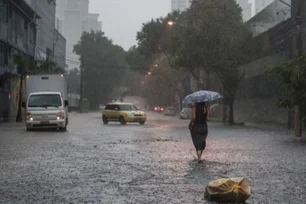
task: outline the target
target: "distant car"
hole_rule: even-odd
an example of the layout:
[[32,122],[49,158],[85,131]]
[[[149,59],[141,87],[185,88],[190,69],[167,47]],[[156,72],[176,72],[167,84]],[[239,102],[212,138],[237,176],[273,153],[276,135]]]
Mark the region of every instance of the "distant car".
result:
[[192,117],[192,109],[190,108],[183,108],[180,113],[180,119],[191,119]]
[[164,112],[164,108],[160,106],[154,106],[154,111],[157,112]]
[[176,112],[175,113],[175,108],[173,107],[167,107],[164,112],[164,115],[167,116],[175,116]]
[[121,103],[115,102],[117,103],[113,103],[107,104],[102,114],[102,119],[104,124],[108,124],[108,122],[113,121],[117,121],[124,125],[125,124],[129,122],[135,122],[141,124],[139,125],[144,125],[146,121],[147,117],[145,112],[141,111],[134,105],[130,103]]

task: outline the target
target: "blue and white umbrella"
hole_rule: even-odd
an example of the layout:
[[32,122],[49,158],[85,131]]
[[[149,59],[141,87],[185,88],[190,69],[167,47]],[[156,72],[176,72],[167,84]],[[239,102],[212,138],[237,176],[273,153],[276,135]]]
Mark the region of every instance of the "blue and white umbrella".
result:
[[184,104],[191,104],[205,102],[209,102],[217,100],[223,98],[219,93],[211,91],[203,90],[199,91],[198,91],[187,96],[185,98],[183,101]]

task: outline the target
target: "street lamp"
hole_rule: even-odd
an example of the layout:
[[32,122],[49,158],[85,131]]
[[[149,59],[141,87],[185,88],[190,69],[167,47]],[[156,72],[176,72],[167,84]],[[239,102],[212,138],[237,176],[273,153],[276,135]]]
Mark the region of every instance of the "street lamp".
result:
[[158,64],[155,64],[154,67],[157,68],[158,66]]
[[148,75],[151,75],[153,73],[149,72],[148,71]]
[[184,28],[186,27],[174,21],[170,21],[172,20],[168,21],[168,25],[171,27],[175,25],[177,25]]

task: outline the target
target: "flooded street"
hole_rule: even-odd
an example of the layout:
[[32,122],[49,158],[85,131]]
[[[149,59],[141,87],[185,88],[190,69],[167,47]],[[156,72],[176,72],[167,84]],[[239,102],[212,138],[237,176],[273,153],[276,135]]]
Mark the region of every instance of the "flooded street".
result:
[[147,125],[130,124],[123,126],[113,122],[108,125],[102,125],[100,113],[72,114],[68,132],[46,132],[42,131],[26,132],[24,126],[4,124],[0,126],[0,203],[7,204],[30,203],[135,203],[210,203],[204,199],[204,190],[207,183],[212,180],[225,177],[246,177],[251,185],[252,194],[247,203],[305,203],[306,197],[305,193],[306,185],[303,180],[306,176],[306,141],[296,141],[286,130],[281,130],[244,126],[231,127],[216,123],[209,123],[209,130],[207,148],[204,154],[204,164],[198,164],[194,161],[195,155],[188,128],[188,120],[180,120],[174,117],[165,117],[161,114],[149,113]]

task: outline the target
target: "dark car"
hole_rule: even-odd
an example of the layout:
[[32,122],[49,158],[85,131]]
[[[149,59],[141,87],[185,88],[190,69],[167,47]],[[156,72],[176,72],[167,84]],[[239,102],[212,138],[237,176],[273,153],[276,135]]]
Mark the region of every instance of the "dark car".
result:
[[156,112],[164,112],[164,108],[160,106],[154,106],[154,109],[152,109]]

